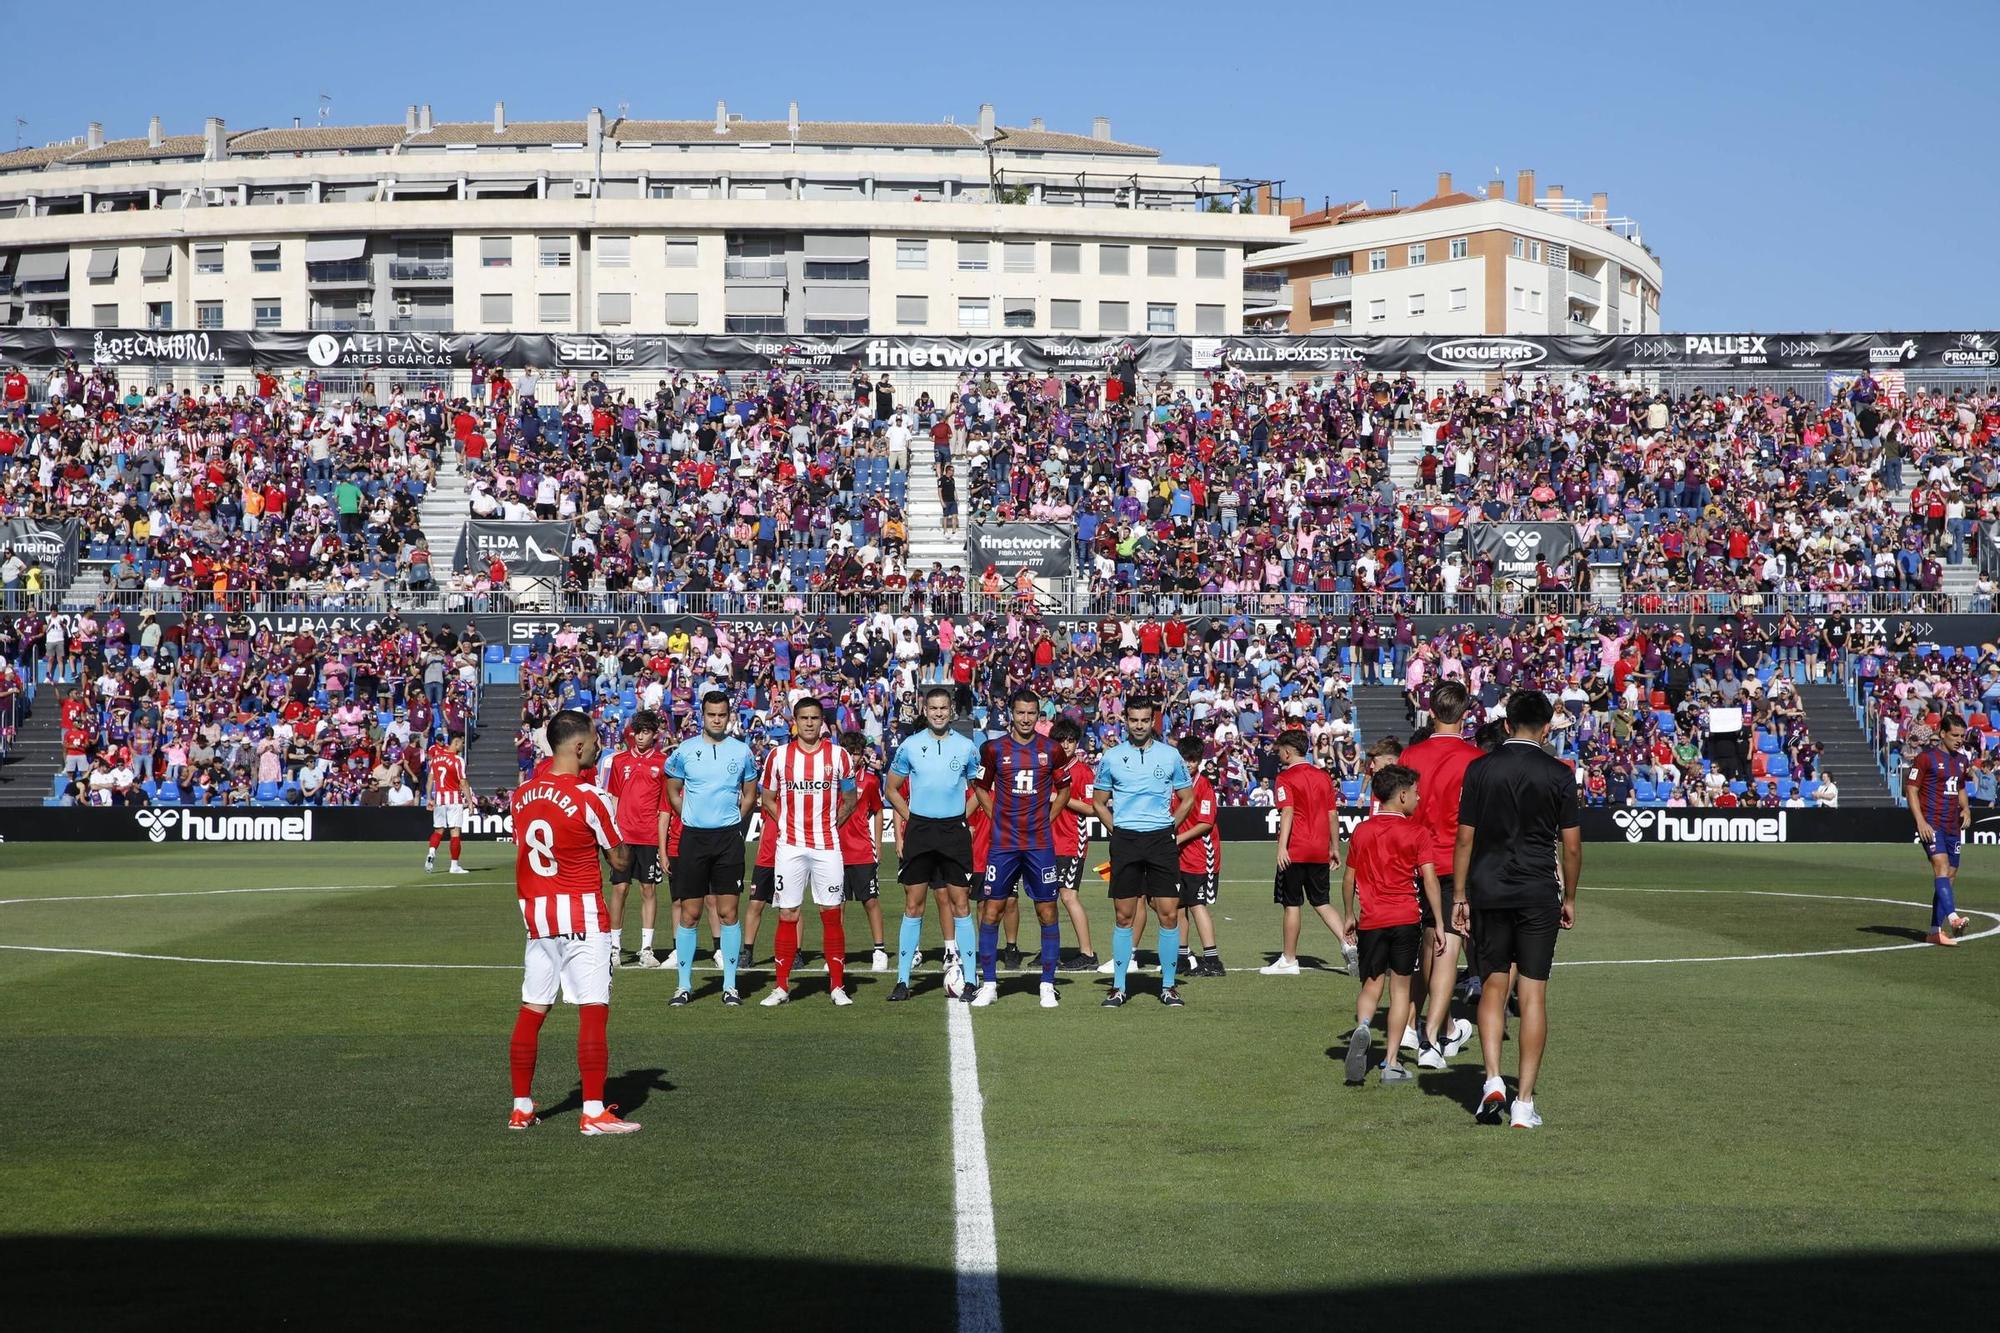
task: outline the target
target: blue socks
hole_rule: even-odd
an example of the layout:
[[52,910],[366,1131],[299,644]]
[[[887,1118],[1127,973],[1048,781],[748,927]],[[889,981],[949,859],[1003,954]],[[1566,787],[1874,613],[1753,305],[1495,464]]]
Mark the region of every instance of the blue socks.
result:
[[1172,988],[1175,984],[1177,966],[1179,955],[1180,929],[1176,928],[1161,928],[1158,933],[1157,942],[1161,963],[1161,983],[1163,989]]
[[909,983],[915,954],[919,943],[923,926],[923,918],[904,915],[901,919],[899,934],[898,982],[905,985]]
[[965,916],[956,918],[955,929],[955,942],[962,969],[969,969],[976,959],[978,929],[974,913],[970,909]]
[[1934,878],[1934,894],[1932,931],[1938,931],[1944,928],[1949,918],[1955,911],[1955,903],[1952,879],[1946,875]]
[[698,930],[696,926],[677,925],[675,929],[675,943],[678,959],[678,988],[683,991],[691,990],[691,974],[698,945]]
[[1055,923],[1041,925],[1041,983],[1046,984],[1054,984],[1061,939],[1060,925]]
[[1126,989],[1127,970],[1132,957],[1134,932],[1130,927],[1114,927],[1112,941],[1112,959],[1114,964],[1113,989],[1121,992]]
[[737,967],[742,947],[742,925],[738,922],[724,925],[721,929],[721,945],[724,956],[723,969],[725,991],[737,990]]
[[978,962],[982,981],[991,983],[997,981],[996,958],[998,949],[999,925],[998,921],[991,923],[981,922],[978,927]]

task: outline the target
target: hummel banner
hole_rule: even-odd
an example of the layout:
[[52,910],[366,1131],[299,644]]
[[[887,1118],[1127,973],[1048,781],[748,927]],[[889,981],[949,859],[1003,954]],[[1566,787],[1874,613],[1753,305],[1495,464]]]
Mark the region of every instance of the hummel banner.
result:
[[1546,561],[1551,568],[1557,567],[1579,547],[1575,525],[1567,523],[1488,523],[1469,525],[1465,530],[1466,554],[1472,558],[1486,557],[1493,560],[1495,579],[1533,580],[1539,562]]

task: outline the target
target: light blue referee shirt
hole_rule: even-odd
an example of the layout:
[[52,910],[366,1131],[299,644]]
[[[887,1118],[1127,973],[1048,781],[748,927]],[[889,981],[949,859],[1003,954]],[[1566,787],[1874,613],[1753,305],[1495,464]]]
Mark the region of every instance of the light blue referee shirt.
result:
[[927,728],[903,740],[890,763],[890,771],[904,778],[908,786],[907,797],[912,815],[938,819],[960,819],[964,817],[968,784],[981,773],[980,746],[958,731],[948,731],[940,738]]
[[1192,780],[1184,761],[1174,746],[1156,738],[1141,749],[1126,741],[1106,751],[1095,768],[1094,789],[1110,797],[1114,829],[1138,832],[1172,829],[1172,794],[1192,787]]
[[663,774],[683,782],[682,820],[686,827],[702,829],[737,828],[742,822],[740,798],[742,784],[756,780],[757,771],[750,748],[743,740],[731,736],[714,743],[702,735],[682,742],[665,761]]

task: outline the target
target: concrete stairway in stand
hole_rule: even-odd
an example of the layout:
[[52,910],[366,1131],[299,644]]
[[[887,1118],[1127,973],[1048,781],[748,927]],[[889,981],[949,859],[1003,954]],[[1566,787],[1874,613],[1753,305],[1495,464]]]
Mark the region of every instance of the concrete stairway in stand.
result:
[[1819,768],[1821,777],[1831,776],[1838,784],[1840,807],[1882,807],[1895,805],[1886,776],[1842,686],[1809,684],[1798,687],[1814,740],[1822,747]]
[[1357,734],[1362,748],[1386,735],[1396,737],[1407,743],[1412,730],[1406,712],[1401,688],[1375,685],[1364,685],[1355,687],[1351,694],[1355,705]]
[[469,518],[469,485],[455,452],[446,451],[434,483],[427,491],[420,509],[420,524],[431,551],[434,578],[442,582],[453,570],[458,542]]
[[474,792],[485,795],[498,791],[511,791],[517,784],[519,776],[515,738],[522,716],[522,687],[517,684],[486,684],[481,691],[478,736],[468,747],[466,760],[467,778]]
[[933,562],[941,563],[948,571],[954,565],[967,568],[967,549],[963,527],[967,479],[963,466],[955,460],[955,479],[958,484],[961,528],[956,531],[945,531],[937,483],[937,471],[932,450],[921,443],[912,446],[907,491],[906,516],[909,533],[909,553],[906,566],[912,570],[928,570]]

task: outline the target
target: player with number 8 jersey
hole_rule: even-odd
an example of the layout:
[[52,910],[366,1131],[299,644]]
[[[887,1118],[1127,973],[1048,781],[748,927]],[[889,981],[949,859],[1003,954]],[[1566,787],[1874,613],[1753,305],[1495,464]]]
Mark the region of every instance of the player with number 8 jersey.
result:
[[580,1130],[588,1136],[634,1132],[639,1126],[621,1119],[602,1101],[608,1058],[606,1031],[612,972],[607,912],[601,890],[599,851],[609,858],[615,873],[629,869],[631,851],[619,838],[612,799],[583,775],[594,772],[599,745],[589,716],[566,709],[551,718],[546,733],[551,753],[549,765],[513,794],[512,811],[517,849],[517,895],[527,936],[521,1001],[510,1049],[514,1104],[508,1128],[525,1129],[537,1122],[531,1097],[540,1026],[557,995],[579,1009],[578,1059],[584,1102]]

